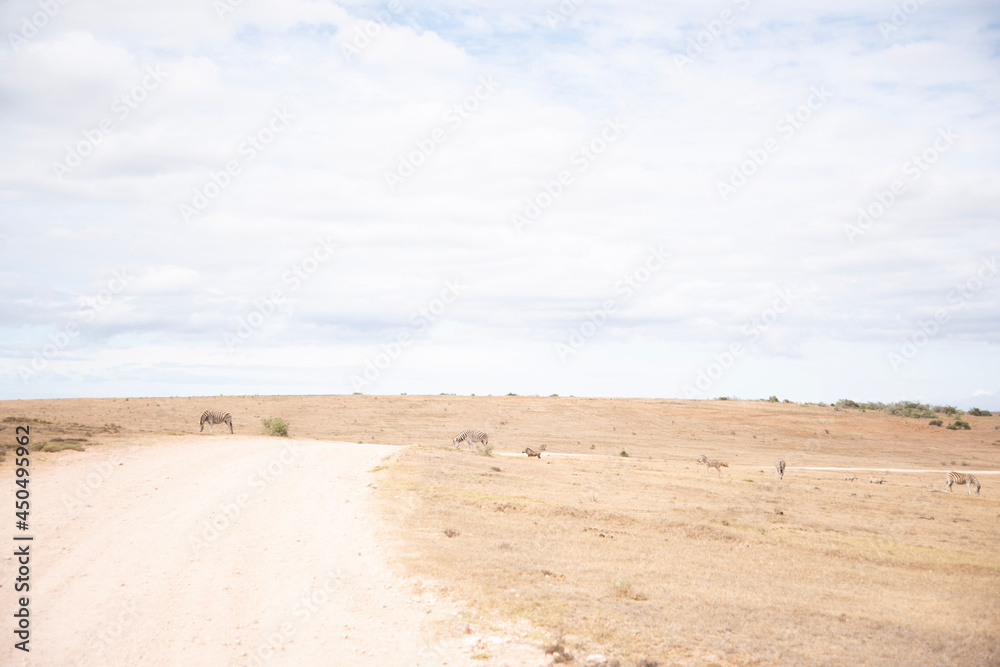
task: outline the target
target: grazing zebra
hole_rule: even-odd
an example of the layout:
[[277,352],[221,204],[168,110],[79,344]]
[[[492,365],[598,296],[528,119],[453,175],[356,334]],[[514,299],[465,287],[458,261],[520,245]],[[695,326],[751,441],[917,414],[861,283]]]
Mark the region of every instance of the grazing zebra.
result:
[[453,439],[454,447],[458,448],[460,442],[466,441],[468,444],[471,450],[474,442],[481,442],[485,448],[488,444],[488,435],[485,431],[470,429],[462,432]]
[[232,435],[233,429],[231,413],[207,410],[202,414],[200,421],[200,431],[203,432],[204,426],[207,422],[210,427],[210,433],[212,433],[212,428],[214,424],[228,424]]
[[708,459],[704,454],[698,460],[706,465],[706,474],[709,468],[714,467],[721,478],[721,467],[729,467],[728,463],[721,461],[712,459]]
[[775,466],[779,479],[783,479],[783,475],[785,468],[785,462],[780,458],[775,462]]
[[870,477],[869,482],[871,484],[882,484],[885,482],[885,478],[883,477],[876,478],[874,477]]
[[524,452],[529,458],[532,457],[538,457],[540,460],[541,453],[540,451],[536,451],[532,449],[529,447],[524,450]]
[[971,495],[974,486],[976,494],[979,495],[980,489],[980,484],[975,476],[971,474],[966,474],[955,472],[949,472],[947,475],[947,490],[951,493],[953,484],[957,484],[959,485],[966,484],[968,489],[969,495]]
[[857,480],[857,476],[855,475],[845,475],[844,477],[844,481],[849,481],[853,482]]

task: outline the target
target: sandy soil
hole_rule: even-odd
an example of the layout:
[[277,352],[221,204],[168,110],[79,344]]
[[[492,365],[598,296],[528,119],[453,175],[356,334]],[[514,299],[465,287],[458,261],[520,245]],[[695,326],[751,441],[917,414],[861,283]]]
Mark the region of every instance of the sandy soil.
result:
[[[107,446],[85,452],[33,453],[32,530],[31,651],[28,657],[6,640],[0,648],[0,665],[404,665],[483,664],[469,657],[488,643],[494,656],[507,656],[496,664],[535,664],[543,662],[541,649],[500,638],[454,634],[457,605],[433,598],[414,581],[395,578],[385,567],[366,512],[370,470],[398,447],[217,435],[176,438],[150,445]],[[13,563],[8,551],[3,560],[2,610],[13,610]],[[13,496],[12,475],[3,475],[4,498]],[[451,627],[453,636],[441,635],[441,628]]]

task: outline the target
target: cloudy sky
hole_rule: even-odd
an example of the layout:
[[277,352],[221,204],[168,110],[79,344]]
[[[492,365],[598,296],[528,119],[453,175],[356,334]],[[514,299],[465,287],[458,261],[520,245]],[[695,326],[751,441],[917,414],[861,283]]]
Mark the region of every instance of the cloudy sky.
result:
[[995,2],[725,0],[717,2],[411,2],[212,0],[158,2],[9,0],[0,7],[0,341],[0,398],[301,393],[425,393],[780,398],[802,401],[911,399],[1000,409],[1000,10]]

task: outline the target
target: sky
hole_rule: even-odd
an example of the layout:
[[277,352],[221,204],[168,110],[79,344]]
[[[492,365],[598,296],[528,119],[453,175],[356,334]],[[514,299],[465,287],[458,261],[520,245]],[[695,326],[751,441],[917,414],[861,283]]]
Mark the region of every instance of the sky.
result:
[[83,3],[67,0],[8,0],[0,15],[0,398],[286,394],[504,394],[695,398],[898,401],[1000,409],[1000,6],[993,2],[724,0],[719,2],[409,2],[222,0]]

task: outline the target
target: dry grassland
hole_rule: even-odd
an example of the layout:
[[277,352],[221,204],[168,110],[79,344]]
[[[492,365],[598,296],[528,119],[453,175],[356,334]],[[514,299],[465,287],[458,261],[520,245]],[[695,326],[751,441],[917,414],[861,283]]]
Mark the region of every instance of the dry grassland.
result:
[[[807,406],[750,403],[511,398],[491,401],[504,419],[469,421],[469,426],[492,426],[491,443],[504,453],[547,445],[541,459],[488,457],[438,444],[404,450],[379,476],[378,490],[407,571],[443,581],[454,596],[473,601],[487,618],[524,617],[547,631],[549,640],[565,633],[568,647],[580,660],[591,651],[604,650],[630,665],[644,658],[667,664],[996,664],[1000,651],[1000,478],[982,475],[983,495],[928,493],[928,488],[944,488],[944,474],[858,473],[858,482],[844,482],[844,472],[798,471],[795,466],[923,468],[1000,469],[1000,447],[993,446],[995,418],[973,419],[973,432],[955,434],[917,420]],[[721,476],[694,461],[700,453],[729,462]],[[781,455],[789,465],[784,481],[778,480],[771,465]],[[870,475],[887,477],[884,485],[868,485]]]
[[[385,538],[397,544],[397,564],[404,572],[439,581],[455,597],[469,601],[485,626],[513,616],[531,620],[543,641],[566,634],[566,647],[581,660],[589,651],[604,650],[630,666],[645,657],[666,664],[998,664],[1000,653],[1000,476],[980,475],[982,495],[928,493],[944,487],[944,473],[882,473],[886,468],[1000,470],[1000,417],[968,417],[972,431],[948,431],[917,420],[815,406],[726,401],[440,396],[235,397],[0,402],[0,438],[12,437],[14,424],[1,418],[34,419],[33,439],[155,443],[170,435],[197,432],[200,412],[208,408],[232,411],[237,434],[261,433],[261,417],[283,417],[293,437],[414,445],[372,475]],[[541,458],[486,456],[451,448],[451,438],[466,427],[489,430],[496,454],[546,447]],[[801,466],[864,467],[857,482],[844,482],[844,473],[801,470]],[[701,453],[730,463],[720,476],[694,461]],[[771,466],[780,455],[789,467],[779,482]],[[867,484],[870,475],[887,477],[884,485]]]

